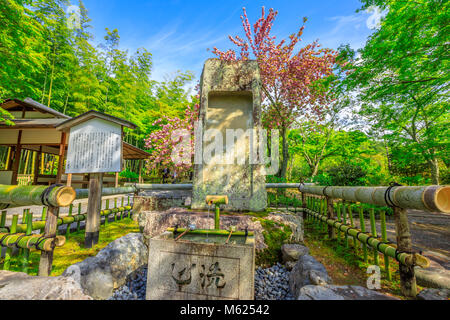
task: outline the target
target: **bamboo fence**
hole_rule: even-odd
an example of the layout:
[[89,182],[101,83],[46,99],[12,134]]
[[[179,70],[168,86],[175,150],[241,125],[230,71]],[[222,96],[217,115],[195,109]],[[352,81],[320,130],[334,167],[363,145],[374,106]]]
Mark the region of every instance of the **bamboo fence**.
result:
[[[31,205],[44,205],[39,219],[35,220],[30,209],[24,209],[20,222],[18,214],[13,215],[11,224],[7,227],[7,210],[2,210],[0,217],[0,248],[6,247],[2,266],[2,270],[10,270],[14,261],[22,272],[28,273],[30,264],[30,251],[35,250],[41,251],[41,258],[39,270],[39,275],[50,275],[54,247],[62,247],[72,232],[81,230],[81,223],[87,219],[87,213],[82,214],[82,204],[78,202],[77,209],[72,202],[76,196],[77,192],[71,188],[63,187],[56,187],[52,189],[44,187],[6,186],[0,185],[0,203],[16,205],[24,204]],[[131,218],[132,208],[129,196],[124,196],[114,198],[114,204],[110,208],[109,199],[106,200],[106,206],[100,213],[101,224],[107,225],[112,221],[117,221],[127,218]],[[67,205],[69,201],[69,214],[63,217],[58,216],[59,207],[53,206],[45,206],[44,203]],[[48,234],[49,216],[54,220],[52,224],[55,228],[53,236]],[[106,194],[117,194],[110,190],[106,190]],[[45,191],[46,199],[43,203],[41,199]],[[42,256],[48,262],[42,263]],[[57,234],[63,233],[65,236]]]
[[[425,268],[429,266],[430,262],[427,258],[413,251],[406,209],[415,209],[433,212],[450,212],[450,187],[446,186],[408,187],[394,185],[387,187],[323,187],[307,185],[300,185],[299,189],[301,196],[300,200],[297,193],[284,197],[281,206],[284,204],[288,210],[303,213],[304,221],[329,239],[337,242],[338,246],[343,246],[353,251],[357,256],[361,255],[364,262],[369,263],[369,253],[373,256],[372,260],[375,265],[380,266],[380,255],[384,256],[384,274],[387,281],[392,281],[391,266],[393,260],[398,260],[401,290],[404,295],[410,297],[415,297],[417,293],[416,281],[414,273],[414,266]],[[388,242],[387,234],[386,207],[393,211],[397,243]],[[269,205],[280,207],[280,203],[278,196],[272,194]],[[359,217],[359,229],[356,225],[358,218],[354,216],[355,212]],[[382,231],[378,234],[377,229]]]

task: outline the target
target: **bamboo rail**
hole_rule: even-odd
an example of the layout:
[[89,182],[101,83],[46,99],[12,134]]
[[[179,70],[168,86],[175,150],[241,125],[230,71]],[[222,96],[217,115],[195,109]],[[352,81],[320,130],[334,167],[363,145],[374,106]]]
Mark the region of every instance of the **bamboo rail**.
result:
[[16,206],[41,205],[57,207],[68,207],[75,199],[76,194],[74,189],[70,187],[66,187],[52,186],[48,187],[44,186],[28,186],[6,185],[0,185],[0,204],[12,205]]
[[[63,217],[57,217],[57,226],[65,225],[70,224],[77,222],[85,221],[87,216],[87,212],[86,214],[80,214]],[[103,216],[108,216],[114,213],[126,212],[133,208],[130,206],[121,207],[110,209],[101,210],[100,215]],[[33,221],[32,224],[32,230],[40,230],[45,227],[46,221]],[[27,224],[17,224],[16,228],[16,232],[21,233],[26,232],[27,228]],[[7,228],[0,228],[0,232],[7,232]]]
[[[135,193],[137,191],[135,187],[131,186],[129,187],[109,188],[102,188],[102,196],[120,195],[121,194]],[[81,199],[85,199],[88,198],[89,194],[89,189],[75,189],[76,194],[76,198],[77,200]]]
[[35,249],[43,251],[51,251],[54,249],[53,244],[54,241],[54,246],[59,247],[63,246],[67,239],[63,236],[57,236],[53,238],[44,239],[42,235],[33,235],[27,236],[22,233],[11,234],[5,233],[0,233],[0,246],[11,248],[12,246],[16,246],[20,248],[27,249]]
[[405,209],[412,209],[423,210],[433,212],[437,212],[450,213],[450,186],[422,186],[416,187],[404,186],[382,187],[330,187],[301,185],[298,190],[305,193],[357,202],[372,204],[380,206],[393,206]]

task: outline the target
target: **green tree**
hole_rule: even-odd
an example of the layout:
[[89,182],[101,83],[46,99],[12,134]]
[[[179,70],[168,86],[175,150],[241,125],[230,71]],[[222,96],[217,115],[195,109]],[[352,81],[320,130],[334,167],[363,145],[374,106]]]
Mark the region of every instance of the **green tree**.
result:
[[347,47],[340,48],[351,59],[346,68],[349,74],[343,83],[347,92],[354,91],[361,106],[360,114],[366,118],[380,136],[393,144],[401,144],[406,147],[413,148],[419,152],[430,168],[433,183],[439,184],[440,160],[448,164],[449,128],[450,121],[448,97],[450,73],[449,64],[450,6],[448,1],[433,0],[429,1],[362,0],[365,9],[375,4],[389,11],[381,22],[381,26],[369,39],[365,46],[359,53],[359,57]]

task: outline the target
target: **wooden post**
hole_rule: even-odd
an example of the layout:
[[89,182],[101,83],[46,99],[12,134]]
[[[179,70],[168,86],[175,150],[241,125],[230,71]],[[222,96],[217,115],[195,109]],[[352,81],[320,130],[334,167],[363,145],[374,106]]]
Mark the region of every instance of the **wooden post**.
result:
[[42,147],[41,145],[38,153],[37,151],[37,155],[35,159],[34,168],[34,176],[33,185],[37,185],[38,179],[38,177],[40,173],[40,166],[42,154]]
[[301,195],[302,202],[303,214],[303,220],[306,221],[307,219],[307,213],[305,209],[307,209],[306,194],[302,192]]
[[119,172],[116,172],[115,175],[115,188],[118,188],[119,186]]
[[18,137],[18,141],[16,147],[15,146],[14,161],[12,167],[12,171],[13,171],[11,184],[13,185],[17,185],[18,183],[17,179],[21,155],[22,148],[21,144],[22,130],[19,130]]
[[[52,207],[48,206],[44,235],[45,238],[51,238],[55,239],[57,232],[59,211],[59,207]],[[40,259],[38,276],[50,276],[52,267],[53,259],[53,250],[51,251],[41,251],[41,255]],[[55,243],[54,245],[54,241],[52,246],[54,249]]]
[[6,156],[5,170],[8,171],[9,169],[11,154],[11,152],[12,148],[10,147],[8,147],[7,158]]
[[101,217],[100,216],[101,207],[102,199],[102,195],[103,173],[90,173],[89,187],[89,191],[88,204],[86,224],[85,239],[85,248],[91,248],[98,243],[99,238],[100,222]]
[[58,168],[56,180],[56,183],[61,183],[61,177],[64,170],[63,169],[65,157],[65,153],[66,143],[67,134],[64,132],[62,132],[61,136],[61,140],[59,154],[58,164]]
[[[333,201],[333,199],[327,196],[326,195],[327,207],[327,218],[330,219],[335,219]],[[336,230],[332,226],[328,225],[328,233],[329,239],[335,239],[336,237]]]
[[138,160],[139,162],[139,182],[141,185],[142,181],[142,174],[143,162],[142,160]]
[[67,181],[66,185],[69,186],[71,186],[72,180],[72,174],[70,173],[68,174],[67,175]]
[[[412,252],[412,245],[411,236],[406,209],[395,207],[394,210],[395,220],[395,224],[397,243],[397,250],[400,252],[404,252],[408,253]],[[399,262],[400,279],[401,283],[401,290],[404,295],[408,297],[416,297],[417,293],[416,279],[414,270],[414,266],[406,266]]]

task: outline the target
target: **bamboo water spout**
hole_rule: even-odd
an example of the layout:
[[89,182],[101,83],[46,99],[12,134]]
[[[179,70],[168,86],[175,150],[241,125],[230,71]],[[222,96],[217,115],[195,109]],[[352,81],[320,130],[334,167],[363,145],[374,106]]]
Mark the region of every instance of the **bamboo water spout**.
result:
[[210,206],[214,204],[215,206],[215,230],[219,230],[220,228],[220,205],[223,204],[227,205],[229,202],[229,200],[227,196],[211,196],[211,195],[206,197],[206,203]]
[[68,207],[75,199],[76,194],[74,189],[70,187],[55,186],[51,187],[43,186],[28,186],[6,185],[0,185],[0,204],[11,206],[49,205],[55,207]]
[[450,213],[450,186],[420,186],[416,187],[406,186],[382,187],[339,187],[329,186],[331,187],[317,186],[301,185],[298,190],[303,193],[325,196],[346,200],[383,206],[394,206],[406,209],[412,209],[423,210],[431,212],[437,212]]

